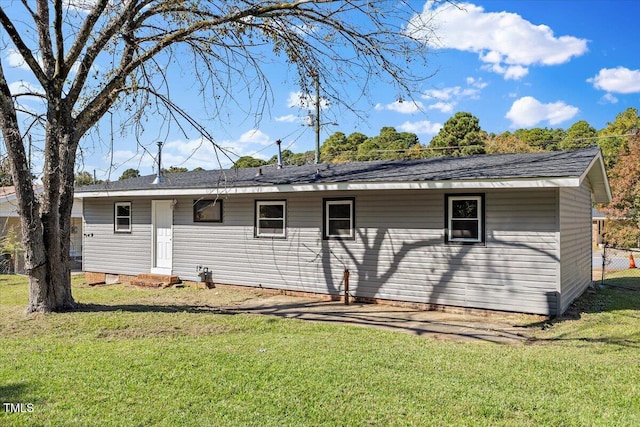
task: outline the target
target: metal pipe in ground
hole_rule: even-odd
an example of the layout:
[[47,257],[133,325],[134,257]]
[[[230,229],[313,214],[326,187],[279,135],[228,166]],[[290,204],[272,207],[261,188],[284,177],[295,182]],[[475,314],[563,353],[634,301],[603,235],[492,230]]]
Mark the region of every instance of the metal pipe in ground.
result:
[[601,286],[604,286],[605,274],[606,260],[607,250],[607,246],[605,243],[603,250],[602,259],[602,263],[601,282]]
[[344,269],[344,301],[345,305],[349,305],[350,304],[349,297],[349,276],[350,274],[348,269]]

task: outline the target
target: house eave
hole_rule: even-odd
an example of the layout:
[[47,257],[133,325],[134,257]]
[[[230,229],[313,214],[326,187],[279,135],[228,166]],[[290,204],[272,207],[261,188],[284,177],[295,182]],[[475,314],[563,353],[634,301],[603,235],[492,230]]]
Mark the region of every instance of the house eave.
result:
[[203,188],[167,188],[112,190],[106,190],[87,192],[75,192],[75,198],[131,197],[160,197],[212,195],[256,194],[300,192],[341,191],[401,190],[435,190],[508,189],[539,188],[580,187],[581,177],[552,177],[550,178],[466,180],[454,181],[450,180],[438,181],[371,182],[304,183],[296,184],[280,184],[255,186]]
[[587,168],[580,178],[580,184],[582,184],[586,178],[590,186],[593,197],[593,201],[596,203],[610,203],[612,196],[604,162],[601,152],[599,152],[592,160]]

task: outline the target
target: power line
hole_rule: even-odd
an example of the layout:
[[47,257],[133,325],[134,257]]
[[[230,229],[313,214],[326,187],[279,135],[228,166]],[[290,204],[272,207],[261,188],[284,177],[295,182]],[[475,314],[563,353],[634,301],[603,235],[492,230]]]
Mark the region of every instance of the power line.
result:
[[[300,132],[293,140],[285,149],[285,150],[289,148],[295,144],[299,138],[301,138],[304,134],[309,128],[305,126],[300,129],[296,129],[280,139],[285,140],[289,138],[294,134]],[[262,152],[270,148],[272,148],[277,144],[274,142],[267,145],[261,149],[246,155],[253,157],[253,156]]]

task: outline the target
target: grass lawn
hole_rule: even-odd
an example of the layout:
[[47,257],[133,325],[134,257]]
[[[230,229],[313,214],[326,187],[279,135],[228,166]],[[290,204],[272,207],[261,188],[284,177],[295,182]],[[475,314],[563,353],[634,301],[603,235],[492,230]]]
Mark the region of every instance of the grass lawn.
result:
[[91,288],[75,277],[73,295],[85,308],[79,312],[43,315],[24,315],[28,292],[25,278],[0,276],[0,403],[30,403],[22,413],[0,411],[0,426],[37,426],[302,426],[484,425],[533,426],[640,426],[640,279],[614,278],[607,282],[618,286],[588,292],[566,318],[531,327],[535,339],[525,344],[511,345],[447,342],[402,333],[247,314],[229,314],[215,309],[230,301],[245,298],[252,292],[189,289],[140,289],[117,285]]

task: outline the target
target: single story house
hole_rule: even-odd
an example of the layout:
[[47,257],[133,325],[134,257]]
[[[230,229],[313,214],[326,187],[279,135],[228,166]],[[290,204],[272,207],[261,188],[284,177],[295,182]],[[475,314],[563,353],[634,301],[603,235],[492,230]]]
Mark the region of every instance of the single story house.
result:
[[84,222],[83,268],[87,272],[133,275],[148,273],[175,274],[183,280],[198,281],[206,268],[215,282],[340,296],[343,289],[344,270],[350,271],[350,294],[357,298],[553,315],[561,314],[591,283],[591,246],[592,202],[603,203],[610,201],[610,190],[600,149],[589,148],[572,151],[431,158],[416,160],[363,162],[205,171],[166,175],[160,184],[150,176],[78,188],[75,195],[83,200]]
[[606,215],[594,208],[592,210],[592,233],[593,237],[592,242],[594,246],[601,248],[604,244],[604,237],[605,227],[607,220]]
[[[0,240],[3,248],[7,236],[14,237],[18,243],[21,241],[21,231],[20,218],[18,212],[17,198],[14,186],[5,186],[0,188]],[[80,268],[81,264],[82,250],[82,200],[75,198],[74,203],[72,208],[70,248],[70,255],[72,263],[72,267]],[[0,270],[22,273],[24,272],[24,261],[22,251],[13,248],[12,253],[7,253],[6,256],[11,256],[11,266],[4,265],[0,265]],[[33,187],[36,194],[42,193],[42,186]]]

